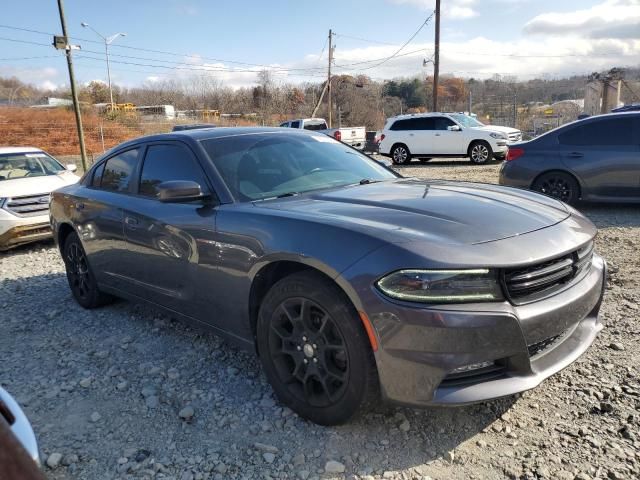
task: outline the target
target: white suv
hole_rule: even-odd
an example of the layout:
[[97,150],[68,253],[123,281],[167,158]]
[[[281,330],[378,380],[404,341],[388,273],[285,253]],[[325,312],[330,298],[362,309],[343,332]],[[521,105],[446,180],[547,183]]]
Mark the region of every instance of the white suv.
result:
[[72,172],[76,170],[76,165],[64,166],[41,150],[29,147],[0,147],[0,252],[24,243],[43,239],[51,236],[49,213],[49,193],[56,189],[77,182],[80,178]]
[[489,126],[475,127],[464,126],[450,115],[442,113],[429,113],[423,114],[402,115],[388,119],[382,132],[380,146],[380,154],[391,157],[395,164],[408,164],[412,158],[429,159],[435,157],[469,157],[472,162],[480,164],[488,162],[494,158],[505,159],[508,149],[508,138],[506,134],[493,129]]

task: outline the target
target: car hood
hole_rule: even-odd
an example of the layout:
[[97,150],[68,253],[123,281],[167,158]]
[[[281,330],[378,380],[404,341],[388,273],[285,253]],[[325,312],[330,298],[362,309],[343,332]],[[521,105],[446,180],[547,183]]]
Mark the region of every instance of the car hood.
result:
[[511,127],[492,125],[486,125],[483,127],[475,127],[478,128],[503,133],[509,134],[512,133],[518,133],[521,131],[519,130]]
[[48,193],[61,187],[76,183],[80,180],[78,176],[68,171],[62,171],[60,174],[34,177],[19,178],[4,180],[0,180],[0,198],[34,195]]
[[290,215],[333,224],[354,230],[396,243],[419,241],[431,241],[450,244],[475,244],[493,241],[520,235],[553,225],[566,219],[570,214],[562,202],[531,192],[499,186],[461,182],[425,181],[414,179],[399,179],[372,184],[361,185],[269,201],[255,203],[256,207],[286,211]]

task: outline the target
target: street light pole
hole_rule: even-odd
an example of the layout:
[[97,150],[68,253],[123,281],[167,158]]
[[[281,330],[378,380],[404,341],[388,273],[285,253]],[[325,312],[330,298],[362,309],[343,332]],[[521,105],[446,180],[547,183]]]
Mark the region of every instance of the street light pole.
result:
[[117,33],[109,37],[105,37],[97,31],[86,22],[82,22],[81,25],[83,27],[88,28],[98,35],[104,42],[105,46],[105,52],[107,67],[108,80],[108,84],[110,99],[110,103],[113,109],[114,104],[110,72],[110,66],[109,53],[108,46],[120,36],[124,37],[127,33]]

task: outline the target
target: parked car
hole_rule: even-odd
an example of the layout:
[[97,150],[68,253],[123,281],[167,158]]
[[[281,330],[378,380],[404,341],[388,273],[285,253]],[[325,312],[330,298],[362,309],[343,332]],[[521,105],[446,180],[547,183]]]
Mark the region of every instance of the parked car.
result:
[[375,154],[379,152],[379,148],[381,132],[379,131],[366,131],[366,138],[365,145],[363,149],[364,152],[367,153]]
[[210,128],[214,128],[217,126],[213,124],[179,124],[174,126],[172,129],[173,132],[196,129]]
[[408,164],[412,158],[427,160],[436,157],[467,157],[474,163],[481,164],[489,162],[494,158],[502,158],[506,156],[508,139],[506,134],[487,127],[466,127],[450,114],[438,113],[402,115],[388,119],[382,132],[380,146],[380,154],[391,157],[395,164]]
[[403,178],[351,148],[319,133],[274,128],[218,128],[144,137],[115,147],[90,169],[81,182],[53,192],[50,216],[74,299],[85,308],[95,308],[116,296],[149,303],[170,312],[172,316],[210,328],[257,354],[279,400],[306,419],[322,424],[340,424],[382,399],[414,406],[465,404],[513,394],[530,389],[576,360],[589,346],[602,326],[598,319],[605,278],[605,262],[593,251],[594,225],[579,212],[554,199],[533,192],[497,186]]
[[530,141],[512,145],[500,172],[500,184],[535,190],[572,204],[580,200],[599,202],[640,202],[640,111],[592,116],[557,128]]
[[0,387],[0,478],[5,479],[36,480],[44,479],[38,468],[40,463],[38,447],[33,430],[29,421],[20,407],[7,391]]
[[495,131],[503,133],[507,135],[507,143],[510,144],[521,141],[523,137],[521,130],[515,128],[496,125],[487,125],[479,121],[473,117],[463,113],[450,113],[451,117],[465,127],[474,128],[486,128],[492,131]]
[[319,132],[334,138],[339,141],[358,149],[362,150],[366,142],[366,127],[329,128],[326,121],[321,118],[308,118],[306,119],[299,119],[283,122],[280,127],[300,129]]
[[50,155],[39,149],[28,147],[0,147],[0,252],[21,244],[43,239],[51,236],[48,211],[49,193],[57,188],[77,182],[79,177],[73,173],[76,169],[75,165],[64,166]]

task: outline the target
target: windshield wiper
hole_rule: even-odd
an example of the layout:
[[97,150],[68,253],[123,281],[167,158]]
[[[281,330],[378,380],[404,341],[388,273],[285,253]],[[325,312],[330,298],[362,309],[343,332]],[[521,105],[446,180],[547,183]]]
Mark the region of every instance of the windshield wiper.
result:
[[362,185],[376,183],[380,182],[382,180],[373,180],[365,178],[359,181],[359,185]]
[[273,198],[282,198],[287,197],[296,196],[300,194],[300,192],[288,192],[278,195],[275,197]]

